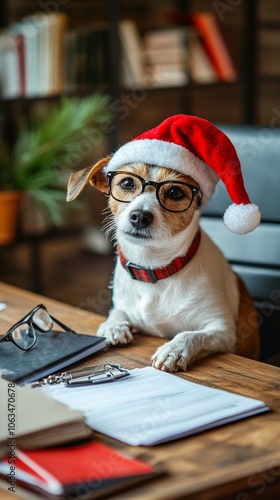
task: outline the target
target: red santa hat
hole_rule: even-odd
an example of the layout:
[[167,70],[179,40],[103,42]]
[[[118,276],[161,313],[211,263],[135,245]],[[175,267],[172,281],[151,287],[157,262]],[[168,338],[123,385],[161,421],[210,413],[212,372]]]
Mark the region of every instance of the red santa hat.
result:
[[208,121],[198,117],[181,114],[169,117],[156,127],[143,133],[119,148],[111,158],[105,168],[105,173],[112,170],[116,170],[126,164],[134,162],[142,162],[152,165],[163,166],[190,176],[199,184],[203,195],[202,206],[206,205],[213,195],[217,182],[221,179],[225,185],[233,204],[228,207],[224,215],[224,222],[228,229],[234,233],[243,234],[252,231],[259,225],[261,216],[259,209],[256,205],[251,203],[245,188],[239,159],[232,143],[224,133]]

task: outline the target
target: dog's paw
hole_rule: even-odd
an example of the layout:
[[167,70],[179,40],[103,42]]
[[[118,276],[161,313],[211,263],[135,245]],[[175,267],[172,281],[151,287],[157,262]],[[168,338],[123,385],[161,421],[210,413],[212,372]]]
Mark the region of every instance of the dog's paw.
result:
[[115,323],[105,322],[101,324],[97,332],[97,335],[106,338],[106,344],[108,345],[127,344],[133,341],[133,337],[131,333],[130,326],[128,321],[122,321]]
[[156,352],[152,357],[152,366],[159,370],[170,372],[176,372],[180,370],[185,371],[190,360],[186,347],[181,345],[176,344],[171,341],[165,344],[158,348]]

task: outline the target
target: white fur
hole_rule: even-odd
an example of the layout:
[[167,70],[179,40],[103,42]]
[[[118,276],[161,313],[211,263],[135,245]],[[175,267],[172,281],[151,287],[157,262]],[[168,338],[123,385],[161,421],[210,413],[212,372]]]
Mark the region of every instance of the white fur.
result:
[[[107,321],[100,326],[97,334],[106,337],[108,344],[114,345],[132,342],[132,330],[137,330],[170,340],[157,349],[151,360],[155,368],[168,371],[186,370],[190,362],[214,352],[233,352],[236,344],[236,321],[239,300],[236,277],[223,255],[206,234],[202,232],[201,242],[197,252],[190,262],[181,270],[175,274],[154,284],[133,280],[118,260],[116,265],[113,282],[113,308],[110,312]],[[121,212],[117,217],[117,227],[116,236],[123,252],[127,259],[134,263],[151,269],[164,266],[178,256],[186,253],[197,231],[199,224],[199,210],[195,211],[192,221],[184,230],[172,237],[171,228],[167,227],[161,209],[156,201],[154,193],[145,192],[129,204],[122,204]],[[154,218],[150,231],[150,239],[137,239],[127,234],[130,229],[129,212],[137,208],[144,208],[152,211]]]

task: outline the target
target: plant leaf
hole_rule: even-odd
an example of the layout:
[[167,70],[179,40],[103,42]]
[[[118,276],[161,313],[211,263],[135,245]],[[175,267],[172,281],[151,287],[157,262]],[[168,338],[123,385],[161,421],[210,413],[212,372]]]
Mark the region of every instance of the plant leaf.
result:
[[71,169],[82,161],[95,148],[103,141],[107,123],[112,119],[109,97],[100,93],[83,98],[62,98],[59,104],[48,106],[47,112],[42,110],[33,118],[31,128],[23,127],[16,143],[10,163],[3,163],[5,147],[1,140],[0,151],[2,162],[0,176],[0,186],[9,185],[15,188],[28,191],[31,196],[36,199],[48,214],[51,221],[57,223],[61,218],[61,214],[66,207],[65,196],[65,186],[60,186],[61,173]]

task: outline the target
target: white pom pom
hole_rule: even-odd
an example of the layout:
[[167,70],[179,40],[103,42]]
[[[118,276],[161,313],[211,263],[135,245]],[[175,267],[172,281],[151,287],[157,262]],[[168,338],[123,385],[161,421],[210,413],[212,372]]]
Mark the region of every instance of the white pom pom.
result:
[[231,231],[238,234],[244,234],[252,231],[259,225],[261,218],[261,214],[257,205],[253,204],[231,204],[227,209],[224,214],[224,222],[227,228]]

